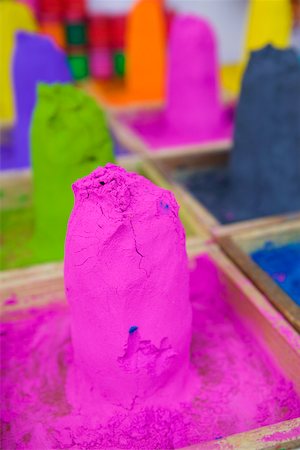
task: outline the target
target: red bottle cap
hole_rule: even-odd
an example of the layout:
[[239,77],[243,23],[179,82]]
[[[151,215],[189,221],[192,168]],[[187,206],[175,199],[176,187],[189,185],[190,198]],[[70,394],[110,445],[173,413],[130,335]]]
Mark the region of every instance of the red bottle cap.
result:
[[64,0],[64,18],[68,20],[77,20],[79,21],[84,19],[86,15],[86,5],[85,0]]
[[108,18],[105,16],[96,15],[98,16],[90,16],[88,23],[88,42],[91,47],[97,47],[106,48],[110,47],[110,23]]
[[112,49],[124,49],[125,45],[126,20],[126,16],[125,15],[123,16],[119,16],[111,17],[110,20],[110,27],[111,45]]
[[63,11],[63,6],[61,0],[40,0],[39,7],[39,15],[41,19],[46,20],[60,20],[62,19]]
[[167,35],[169,35],[172,24],[173,21],[176,15],[175,11],[171,10],[166,10],[165,13],[166,27]]

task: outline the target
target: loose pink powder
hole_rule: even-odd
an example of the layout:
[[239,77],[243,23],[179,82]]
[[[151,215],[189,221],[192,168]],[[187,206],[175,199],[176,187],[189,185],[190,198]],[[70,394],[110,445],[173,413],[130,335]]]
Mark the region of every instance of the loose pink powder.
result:
[[217,50],[214,32],[208,23],[203,19],[190,16],[178,16],[173,23],[170,41],[168,61],[167,92],[167,103],[166,110],[161,113],[140,113],[135,117],[119,116],[123,123],[137,133],[149,146],[152,151],[163,148],[204,143],[210,141],[231,139],[233,130],[233,108],[222,106],[219,84]]
[[300,438],[300,426],[299,426],[297,427],[296,427],[291,430],[280,432],[276,432],[270,435],[263,437],[263,441],[270,442],[272,442],[281,440],[289,440],[293,439]]
[[176,407],[149,407],[129,410],[122,408],[108,419],[103,420],[97,415],[90,416],[71,407],[67,400],[65,388],[68,369],[73,362],[70,328],[70,313],[66,304],[55,304],[18,313],[11,313],[2,318],[1,331],[2,395],[1,416],[3,429],[2,450],[21,449],[97,449],[101,448],[144,449],[179,448],[205,441],[216,440],[226,436],[297,417],[300,413],[300,400],[289,381],[285,379],[255,338],[244,326],[226,302],[227,294],[219,281],[216,268],[207,255],[198,258],[190,274],[190,298],[193,310],[193,334],[191,352],[191,363],[197,368],[199,380],[199,390],[193,402],[181,404]]

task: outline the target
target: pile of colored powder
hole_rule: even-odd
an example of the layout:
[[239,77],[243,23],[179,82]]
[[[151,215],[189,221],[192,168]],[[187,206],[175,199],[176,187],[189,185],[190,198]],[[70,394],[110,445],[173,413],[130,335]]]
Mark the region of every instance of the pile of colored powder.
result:
[[195,145],[207,142],[228,140],[232,138],[234,108],[222,106],[219,88],[216,40],[213,30],[207,21],[198,17],[188,16],[179,16],[174,19],[171,32],[168,54],[168,71],[166,85],[167,96],[166,107],[163,111],[159,111],[139,113],[135,116],[124,114],[120,116],[121,121],[144,141],[151,151],[156,151],[168,148],[181,148],[188,145]]
[[[222,437],[297,417],[300,413],[300,399],[295,392],[291,382],[285,379],[264,350],[226,303],[226,294],[218,278],[215,266],[207,256],[199,257],[194,268],[191,272],[190,295],[193,311],[193,334],[191,352],[191,360],[198,372],[200,388],[194,402],[173,408],[148,407],[141,410],[119,408],[113,416],[105,420],[95,414],[91,417],[72,409],[66,398],[65,385],[69,367],[73,360],[70,333],[70,317],[67,305],[55,303],[44,307],[38,307],[22,312],[8,313],[2,318],[1,329],[2,396],[1,417],[3,426],[2,445],[3,450],[15,448],[32,449],[53,448],[84,449],[101,448],[142,449],[179,448],[201,442],[218,439]],[[102,345],[99,341],[99,352]]]
[[256,251],[251,254],[252,259],[266,272],[267,272],[278,285],[300,306],[300,242],[295,242],[284,245],[277,245],[271,242],[267,242],[264,247]]
[[37,103],[33,115],[31,129],[31,141],[33,176],[34,232],[33,244],[35,257],[38,262],[63,260],[64,244],[68,218],[73,205],[73,197],[71,187],[73,182],[95,169],[98,165],[103,165],[114,160],[111,139],[104,114],[95,101],[84,92],[71,85],[65,84],[54,84],[50,85],[40,84],[38,88]]
[[[142,176],[108,163],[73,184],[75,203],[69,221],[65,244],[64,277],[66,294],[70,307],[74,363],[68,379],[68,400],[78,408],[91,411],[96,403],[100,403],[106,414],[117,405],[130,409],[159,402],[160,406],[193,398],[196,387],[195,376],[190,367],[189,349],[190,351],[192,313],[189,298],[189,277],[184,230],[179,218],[179,207],[172,193],[155,185]],[[102,343],[100,351],[97,343]]]
[[37,87],[39,82],[50,83],[71,83],[72,79],[66,56],[49,38],[34,34],[19,32],[16,37],[16,46],[14,55],[12,71],[13,75],[16,115],[16,121],[14,129],[14,147],[12,150],[14,158],[14,168],[26,168],[30,166],[30,128],[32,113],[36,103]]
[[223,223],[245,220],[271,215],[300,211],[300,67],[295,50],[281,50],[268,46],[261,50],[252,53],[244,78],[241,95],[238,106],[235,128],[234,145],[230,155],[229,167],[217,168],[206,171],[191,170],[179,176],[179,180]]
[[84,176],[98,166],[114,160],[111,137],[106,122],[105,116],[94,100],[82,91],[71,85],[41,84],[38,89],[38,101],[34,112],[31,129],[33,173],[33,207],[2,211],[1,239],[3,244],[0,255],[1,259],[0,264],[1,268],[12,268],[45,262],[59,261],[63,259],[65,235],[69,215],[73,205],[72,183],[78,178]]

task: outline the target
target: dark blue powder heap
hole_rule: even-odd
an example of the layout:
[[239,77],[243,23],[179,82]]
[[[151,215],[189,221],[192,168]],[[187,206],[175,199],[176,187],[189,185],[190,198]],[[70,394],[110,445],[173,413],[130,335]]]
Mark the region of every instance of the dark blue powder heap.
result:
[[279,50],[269,45],[261,50],[252,53],[243,81],[241,95],[237,109],[233,150],[231,151],[229,166],[205,171],[194,170],[179,174],[177,179],[181,182],[223,223],[239,221],[276,214],[300,211],[300,67],[296,53],[293,49]]
[[300,306],[300,242],[292,243],[286,245],[280,246],[267,242],[263,248],[256,251],[251,254],[252,259],[266,272],[270,275],[277,284]]

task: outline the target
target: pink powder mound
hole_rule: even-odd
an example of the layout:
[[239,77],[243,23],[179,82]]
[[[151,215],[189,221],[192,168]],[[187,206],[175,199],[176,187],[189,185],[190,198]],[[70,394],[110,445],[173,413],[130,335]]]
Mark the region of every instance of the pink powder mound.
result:
[[120,116],[121,121],[142,137],[152,150],[169,147],[196,144],[218,140],[231,139],[233,130],[233,107],[223,107],[219,88],[218,65],[215,36],[213,30],[205,20],[190,16],[178,16],[175,20],[171,31],[168,64],[167,95],[167,106],[165,111],[161,113],[148,113],[140,114],[136,117]]
[[3,429],[2,450],[21,449],[107,449],[111,448],[132,449],[172,449],[212,440],[297,417],[300,413],[300,400],[289,381],[285,379],[253,336],[245,328],[226,302],[226,293],[219,281],[216,268],[207,256],[202,256],[197,260],[190,277],[190,298],[193,310],[193,329],[191,361],[198,371],[199,390],[194,402],[179,405],[175,408],[151,407],[128,410],[120,408],[118,412],[105,421],[95,415],[89,416],[72,409],[67,400],[65,389],[68,368],[73,360],[70,331],[70,319],[68,307],[63,304],[55,304],[21,313],[11,313],[2,319],[1,328],[2,397],[1,416]]
[[139,405],[158,404],[162,406],[176,404],[181,400],[190,400],[195,390],[190,364],[190,354],[192,314],[188,288],[189,275],[184,230],[178,215],[178,206],[172,193],[153,184],[142,176],[127,172],[121,168],[110,164],[100,168],[74,184],[75,204],[68,226],[65,250],[65,283],[67,298],[71,308],[71,328],[74,353],[74,363],[68,381],[69,401],[79,408],[96,409],[106,413],[110,412],[109,406],[121,406],[130,409]]

